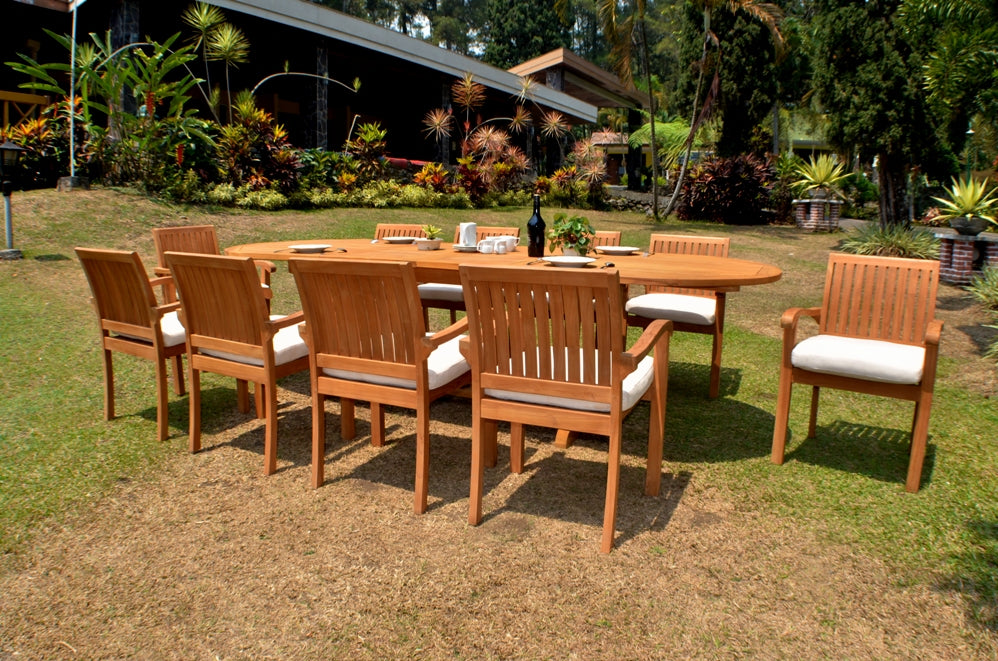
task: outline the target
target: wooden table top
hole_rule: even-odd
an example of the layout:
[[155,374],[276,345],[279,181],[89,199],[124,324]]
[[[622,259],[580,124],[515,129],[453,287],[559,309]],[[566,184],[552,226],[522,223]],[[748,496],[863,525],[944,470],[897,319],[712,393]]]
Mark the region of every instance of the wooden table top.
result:
[[[315,240],[310,239],[237,245],[224,249],[227,255],[274,261],[284,261],[292,259],[375,259],[413,262],[420,281],[459,283],[458,267],[462,264],[490,264],[508,266],[525,266],[534,260],[527,255],[525,246],[520,246],[515,252],[498,255],[455,251],[450,243],[443,243],[440,250],[419,250],[415,244],[395,244],[365,239],[337,239]],[[627,256],[594,254],[596,261],[584,268],[593,268],[611,262],[618,271],[622,284],[641,284],[734,290],[741,286],[763,284],[777,281],[783,273],[779,268],[764,263],[732,258],[667,254],[658,254],[645,257],[641,251]],[[321,253],[297,253],[290,246],[300,244],[326,244],[331,246]],[[530,268],[565,268],[543,263],[530,264]]]

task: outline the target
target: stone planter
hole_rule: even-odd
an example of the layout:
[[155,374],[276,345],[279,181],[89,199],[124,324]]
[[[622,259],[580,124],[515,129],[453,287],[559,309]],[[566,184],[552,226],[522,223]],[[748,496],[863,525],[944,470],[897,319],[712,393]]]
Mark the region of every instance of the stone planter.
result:
[[949,223],[952,228],[962,235],[971,236],[975,236],[987,229],[989,224],[987,220],[978,216],[958,216],[950,219]]
[[812,197],[810,198],[793,200],[796,224],[799,228],[809,231],[837,231],[839,223],[842,201],[832,198]]
[[443,240],[439,238],[432,239],[424,238],[417,238],[415,241],[419,250],[436,250],[440,249]]

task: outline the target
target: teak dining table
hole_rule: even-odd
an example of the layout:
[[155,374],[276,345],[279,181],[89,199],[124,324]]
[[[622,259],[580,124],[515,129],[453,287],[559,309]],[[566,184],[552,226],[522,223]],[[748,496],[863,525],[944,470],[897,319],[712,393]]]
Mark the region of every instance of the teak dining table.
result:
[[[226,255],[285,262],[290,259],[361,259],[413,262],[419,282],[460,283],[458,267],[463,264],[490,264],[506,266],[528,266],[533,269],[562,268],[529,257],[524,246],[504,254],[487,254],[454,250],[453,244],[445,243],[437,250],[419,250],[415,244],[389,243],[364,239],[329,239],[325,240],[297,240],[234,245],[225,249]],[[629,255],[606,255],[595,253],[596,260],[584,268],[596,268],[612,265],[619,273],[621,284],[651,285],[736,291],[740,287],[774,282],[782,276],[782,270],[769,264],[736,258],[667,254],[653,254],[647,257],[641,250]],[[330,246],[319,252],[296,252],[291,246]]]

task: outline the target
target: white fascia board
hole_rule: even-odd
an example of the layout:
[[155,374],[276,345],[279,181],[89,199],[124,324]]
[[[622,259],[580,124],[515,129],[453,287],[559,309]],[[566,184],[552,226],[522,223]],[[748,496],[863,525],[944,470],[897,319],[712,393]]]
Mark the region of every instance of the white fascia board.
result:
[[[459,78],[469,71],[476,80],[489,88],[515,95],[520,91],[520,77],[466,56],[443,49],[424,41],[399,33],[305,0],[205,0],[209,4],[240,12],[397,57]],[[562,92],[543,86],[535,86],[533,97],[539,104],[587,122],[596,122],[598,117],[596,107]]]

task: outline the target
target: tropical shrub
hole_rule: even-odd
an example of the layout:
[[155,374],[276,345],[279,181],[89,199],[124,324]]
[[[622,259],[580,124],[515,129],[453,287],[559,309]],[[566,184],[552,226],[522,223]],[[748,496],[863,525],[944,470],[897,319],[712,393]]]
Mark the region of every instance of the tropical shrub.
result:
[[344,148],[357,162],[356,172],[362,185],[380,178],[384,174],[385,168],[386,141],[387,131],[382,129],[379,123],[364,123],[357,127],[356,136],[346,141]]
[[919,259],[939,259],[939,241],[931,232],[917,229],[909,229],[895,224],[882,229],[878,223],[870,223],[866,226],[851,232],[841,242],[839,248],[844,252],[855,254],[914,258]]
[[[967,289],[971,296],[988,308],[993,319],[998,323],[998,268],[986,265],[979,275],[974,277],[969,284]],[[998,359],[998,340],[994,340],[985,353],[985,356],[992,359]],[[984,327],[998,330],[998,325],[991,324]]]
[[751,154],[733,157],[708,160],[696,165],[684,181],[676,209],[677,216],[682,219],[705,219],[720,223],[742,225],[767,223],[764,210],[769,200],[769,189],[774,177],[769,164]]
[[424,165],[422,169],[413,176],[414,183],[425,188],[438,192],[450,192],[454,190],[451,174],[443,164],[430,162]]
[[216,144],[216,153],[220,173],[223,179],[238,187],[248,185],[256,191],[274,186],[284,195],[296,190],[300,178],[301,162],[297,151],[291,145],[284,127],[276,124],[271,114],[256,107],[253,98],[247,93],[239,93],[234,108],[234,122],[221,128]]

